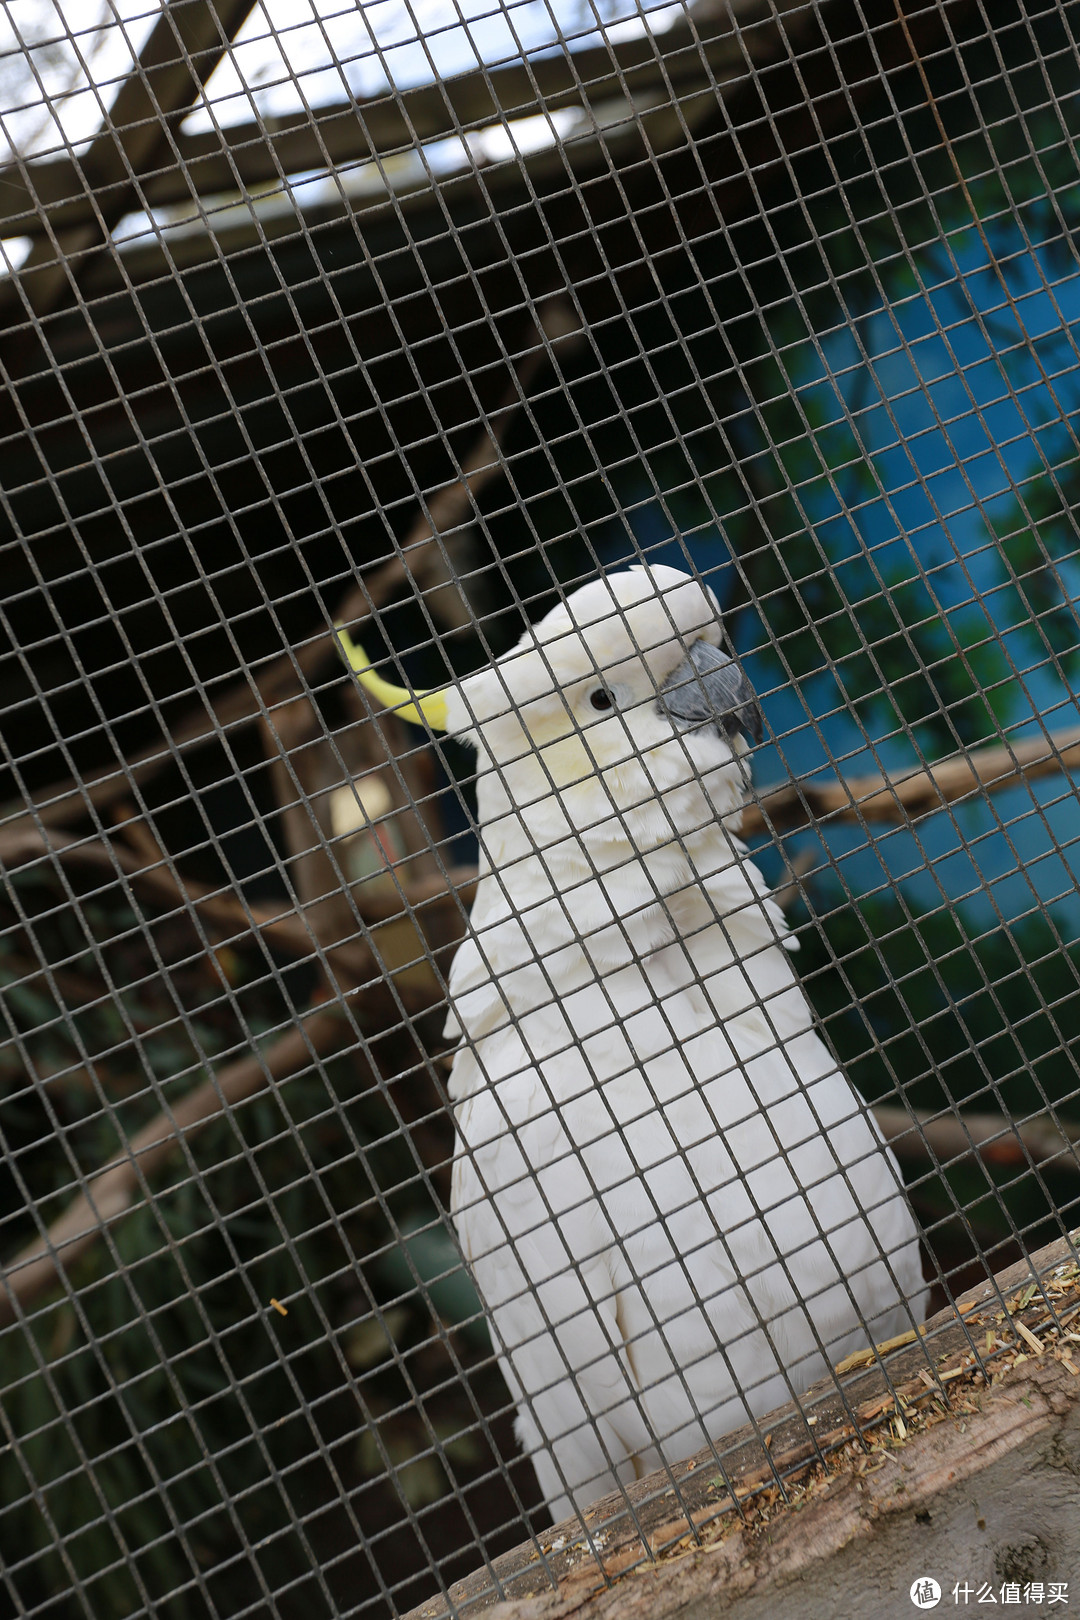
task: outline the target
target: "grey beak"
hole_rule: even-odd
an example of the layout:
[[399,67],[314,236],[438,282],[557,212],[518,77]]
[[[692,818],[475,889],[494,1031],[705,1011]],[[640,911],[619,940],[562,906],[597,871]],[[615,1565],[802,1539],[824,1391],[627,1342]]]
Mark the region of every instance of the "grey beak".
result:
[[763,717],[752,686],[734,661],[704,640],[697,640],[691,647],[688,656],[664,683],[657,699],[660,705],[679,727],[690,728],[711,724],[730,739],[740,732],[758,745],[763,740]]

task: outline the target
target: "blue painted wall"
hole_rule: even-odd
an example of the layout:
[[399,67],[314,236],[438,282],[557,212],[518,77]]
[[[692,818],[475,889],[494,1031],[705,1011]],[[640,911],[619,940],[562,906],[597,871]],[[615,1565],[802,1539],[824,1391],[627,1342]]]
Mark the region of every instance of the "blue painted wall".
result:
[[[1063,655],[1060,611],[1052,635],[1044,633],[1008,579],[998,532],[1053,508],[1059,526],[1061,500],[1080,453],[1080,273],[1031,247],[1018,220],[1011,223],[1011,252],[994,242],[1001,277],[991,266],[983,233],[972,230],[921,260],[909,294],[820,339],[807,338],[780,356],[814,442],[831,467],[788,483],[831,568],[871,565],[882,594],[919,580],[944,628],[939,640],[980,674],[979,642],[998,642],[1008,680],[992,679],[985,688],[1002,736],[1016,741],[1080,727],[1080,697]],[[825,857],[855,897],[901,882],[921,907],[966,901],[968,914],[988,927],[1050,905],[1069,933],[1080,934],[1080,798],[1076,778],[1059,773],[924,817],[913,829],[843,823],[821,830]],[[763,699],[771,739],[755,758],[755,778],[762,787],[814,773],[900,771],[954,750],[937,743],[932,754],[921,731],[851,706],[828,669],[791,683],[766,652],[770,629],[768,603],[733,622],[737,648]],[[721,522],[678,535],[678,501],[654,498],[642,480],[623,489],[631,539],[614,523],[597,548],[608,567],[643,555],[678,565],[688,555],[725,596],[731,559]],[[1057,581],[1080,646],[1080,547],[1058,544]],[[775,880],[784,870],[765,846],[762,859]],[[789,856],[816,834],[789,839]]]

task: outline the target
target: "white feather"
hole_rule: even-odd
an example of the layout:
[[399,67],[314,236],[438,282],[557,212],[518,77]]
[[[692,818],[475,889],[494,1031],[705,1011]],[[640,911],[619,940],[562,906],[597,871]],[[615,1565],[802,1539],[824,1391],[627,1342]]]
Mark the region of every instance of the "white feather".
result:
[[[715,728],[677,732],[656,694],[696,638],[720,643],[713,595],[671,568],[616,573],[580,591],[530,632],[513,652],[448,694],[452,726],[478,747],[481,874],[468,938],[452,966],[449,1032],[463,1035],[450,1080],[459,1134],[453,1181],[453,1219],[490,1317],[502,1368],[519,1410],[518,1428],[555,1519],[796,1395],[848,1350],[920,1321],[925,1302],[916,1231],[894,1160],[817,1034],[791,964],[784,920],[734,832],[746,788],[740,750]],[[599,717],[587,702],[600,681],[620,698],[617,712]]]

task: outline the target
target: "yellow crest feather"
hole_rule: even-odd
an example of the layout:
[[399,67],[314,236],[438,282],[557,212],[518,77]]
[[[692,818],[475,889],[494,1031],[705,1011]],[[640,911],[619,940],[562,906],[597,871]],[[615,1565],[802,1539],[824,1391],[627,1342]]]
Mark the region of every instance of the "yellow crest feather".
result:
[[413,693],[386,680],[375,672],[363,648],[353,642],[344,627],[338,623],[335,628],[338,641],[346,661],[362,686],[383,708],[391,710],[401,718],[436,731],[445,731],[447,727],[447,704],[444,692],[438,689],[427,689]]

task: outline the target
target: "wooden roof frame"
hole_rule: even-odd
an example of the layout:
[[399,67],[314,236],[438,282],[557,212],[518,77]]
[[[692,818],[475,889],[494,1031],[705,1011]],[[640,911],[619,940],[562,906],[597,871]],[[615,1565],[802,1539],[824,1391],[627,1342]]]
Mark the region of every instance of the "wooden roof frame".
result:
[[[116,225],[129,212],[190,203],[194,238],[181,245],[175,263],[190,264],[342,214],[368,215],[382,203],[392,206],[403,193],[392,186],[354,203],[343,188],[339,204],[304,209],[289,197],[292,176],[323,172],[329,176],[421,150],[427,143],[570,107],[582,109],[582,124],[573,137],[502,166],[476,164],[409,188],[429,194],[452,187],[525,187],[554,167],[613,172],[627,155],[653,159],[682,148],[703,124],[740,134],[747,176],[760,152],[792,148],[774,129],[744,132],[732,110],[742,98],[772,110],[771,75],[796,76],[806,101],[790,111],[785,90],[778,119],[806,121],[795,147],[822,143],[829,118],[843,117],[838,88],[848,104],[880,80],[880,68],[929,48],[954,48],[954,22],[975,0],[888,0],[861,6],[842,0],[708,0],[663,33],[538,54],[417,87],[208,132],[185,132],[177,127],[235,37],[254,0],[166,0],[161,17],[87,153],[19,161],[0,171],[0,235],[32,237],[32,251],[5,291],[40,317],[79,299],[79,283],[92,260],[94,294],[113,280],[105,254]],[[161,272],[161,241],[126,244],[123,258],[133,279]],[[265,219],[269,194],[283,197],[282,219]],[[833,107],[824,115],[815,103],[815,78]],[[215,209],[231,211],[218,231],[210,217]],[[236,224],[236,206],[250,210],[250,225]],[[844,65],[854,50],[862,75]]]
[[0,170],[0,234],[36,236],[116,217],[118,199],[125,209],[132,207],[131,187],[137,186],[139,207],[161,207],[224,192],[242,192],[308,170],[399,155],[425,143],[572,106],[593,107],[620,97],[635,100],[661,89],[667,100],[680,102],[739,78],[783,48],[777,24],[786,14],[793,25],[814,9],[798,0],[733,0],[720,12],[685,21],[663,32],[575,51],[547,51],[492,68],[484,67],[429,84],[327,106],[275,120],[259,120],[208,132],[169,134],[217,66],[255,0],[166,0],[165,10],[86,156],[24,160]]
[[[108,113],[85,154],[47,162],[44,166],[20,161],[0,171],[1,188],[14,201],[23,187],[27,208],[19,212],[11,234],[30,234],[34,239],[30,254],[18,276],[35,315],[48,313],[76,293],[71,260],[88,249],[105,244],[124,214],[141,205],[140,176],[161,166],[174,145],[172,132],[222,59],[253,6],[255,0],[166,0],[135,65],[121,84]],[[65,177],[63,182],[79,197],[79,207],[55,217],[30,177],[40,167]],[[0,232],[11,222],[0,212]]]

